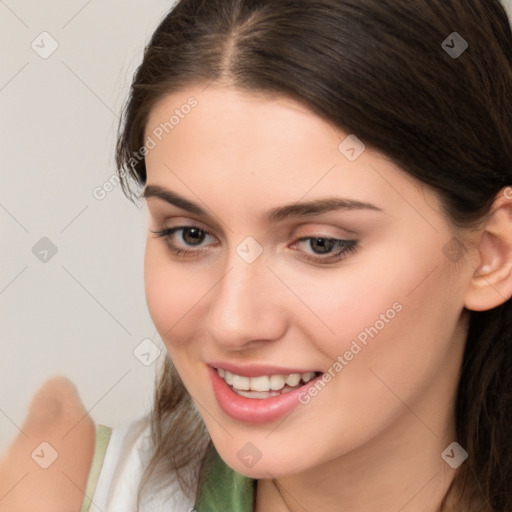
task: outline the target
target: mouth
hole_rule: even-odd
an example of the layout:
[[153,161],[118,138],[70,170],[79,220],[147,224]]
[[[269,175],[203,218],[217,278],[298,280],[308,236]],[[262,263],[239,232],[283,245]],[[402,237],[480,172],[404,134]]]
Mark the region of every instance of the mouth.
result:
[[285,394],[298,389],[317,377],[323,372],[315,371],[300,373],[279,374],[263,375],[250,377],[234,374],[222,368],[213,368],[217,373],[226,383],[234,393],[245,398],[264,399]]
[[319,371],[303,371],[307,368],[285,368],[268,364],[254,364],[242,366],[232,364],[228,362],[209,363],[207,367],[213,392],[218,405],[223,412],[235,420],[250,424],[265,424],[279,420],[289,414],[301,404],[306,403],[300,399],[309,393],[311,388],[318,386],[318,382],[323,379],[323,373]]

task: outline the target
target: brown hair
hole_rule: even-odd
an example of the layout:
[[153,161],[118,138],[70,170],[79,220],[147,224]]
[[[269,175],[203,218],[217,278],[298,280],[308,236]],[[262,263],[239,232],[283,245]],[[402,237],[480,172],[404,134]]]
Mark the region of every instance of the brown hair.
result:
[[[283,95],[299,101],[323,119],[360,138],[368,146],[381,151],[406,172],[437,191],[445,215],[455,227],[473,227],[486,216],[496,195],[512,181],[512,33],[505,10],[497,0],[180,0],[164,18],[145,49],[143,62],[136,72],[121,122],[116,152],[117,164],[125,194],[133,200],[130,181],[142,186],[147,179],[144,158],[132,158],[144,145],[144,133],[149,113],[164,96],[194,83],[221,82],[254,94]],[[508,301],[490,311],[470,312],[469,328],[457,396],[455,415],[458,442],[469,452],[469,458],[461,465],[439,510],[446,510],[447,495],[455,496],[458,510],[505,512],[512,511],[512,433],[512,301]],[[150,420],[155,450],[138,494],[158,467],[177,472],[185,489],[194,490],[195,477],[188,480],[179,470],[193,460],[198,470],[211,440],[185,388],[167,354],[156,388],[154,407]],[[441,44],[456,32],[470,45],[462,55],[451,55]]]

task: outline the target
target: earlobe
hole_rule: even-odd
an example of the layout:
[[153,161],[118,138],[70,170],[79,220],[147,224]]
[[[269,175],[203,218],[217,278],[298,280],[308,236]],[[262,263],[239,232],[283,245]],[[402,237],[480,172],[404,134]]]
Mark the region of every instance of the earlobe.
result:
[[470,310],[483,311],[492,309],[506,302],[512,295],[512,194],[509,186],[498,193],[482,230],[482,234],[475,248],[479,255],[479,262],[475,270],[465,296],[465,307]]

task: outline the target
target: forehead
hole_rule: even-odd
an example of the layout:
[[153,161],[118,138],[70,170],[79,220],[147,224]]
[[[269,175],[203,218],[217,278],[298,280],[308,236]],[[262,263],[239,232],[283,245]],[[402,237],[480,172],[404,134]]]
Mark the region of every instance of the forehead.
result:
[[342,151],[350,134],[332,125],[290,98],[249,93],[227,87],[195,85],[165,96],[150,113],[145,132],[145,140],[152,139],[155,146],[146,155],[148,182],[168,187],[178,192],[213,197],[230,198],[232,204],[242,208],[264,202],[270,204],[336,194],[358,200],[380,203],[397,199],[397,195],[424,194],[420,183],[399,169],[381,154],[366,147],[355,160],[349,159]]
[[192,85],[185,88],[166,95],[151,109],[145,131],[149,135],[163,125],[165,135],[172,131],[174,135],[184,131],[183,126],[192,124],[197,128],[199,124],[208,133],[201,135],[211,137],[216,135],[224,137],[230,135],[234,138],[241,138],[248,135],[259,138],[254,142],[263,142],[267,134],[267,140],[277,142],[273,136],[280,127],[288,129],[280,134],[280,143],[288,136],[296,141],[301,136],[305,136],[309,139],[320,130],[326,136],[330,135],[337,141],[341,132],[334,126],[317,116],[303,105],[288,97],[276,94],[243,91],[232,87],[208,85]]

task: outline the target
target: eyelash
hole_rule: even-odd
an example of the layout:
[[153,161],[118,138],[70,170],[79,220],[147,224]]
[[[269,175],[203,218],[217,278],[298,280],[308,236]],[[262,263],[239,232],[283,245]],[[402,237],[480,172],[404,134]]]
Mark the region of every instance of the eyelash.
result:
[[[314,236],[310,237],[304,237],[297,239],[295,243],[311,240],[317,240],[332,241],[338,246],[344,247],[334,254],[330,253],[328,257],[313,257],[307,254],[302,257],[306,260],[315,263],[324,264],[333,263],[339,261],[345,257],[350,253],[356,250],[358,243],[356,240],[345,240],[322,236]],[[194,229],[207,236],[213,236],[209,231],[192,226],[180,226],[182,227],[166,228],[160,230],[152,231],[156,238],[163,238],[170,251],[175,255],[185,258],[199,255],[205,251],[200,248],[195,250],[180,249],[171,243],[171,238],[176,232]]]

